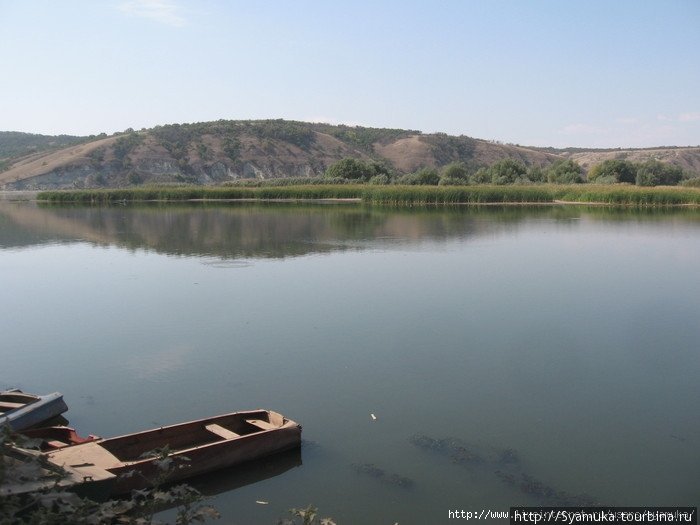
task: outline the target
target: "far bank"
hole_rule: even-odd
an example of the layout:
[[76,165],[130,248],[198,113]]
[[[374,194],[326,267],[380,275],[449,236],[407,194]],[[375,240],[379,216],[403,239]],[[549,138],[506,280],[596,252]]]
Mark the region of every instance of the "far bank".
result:
[[216,200],[359,200],[366,203],[396,205],[439,205],[508,203],[513,204],[543,204],[576,203],[650,207],[663,206],[700,206],[700,189],[688,187],[640,187],[628,185],[553,185],[549,184],[531,185],[407,186],[401,185],[334,184],[320,185],[242,187],[162,186],[96,190],[53,191],[39,192],[33,198],[39,201],[54,203],[106,204],[122,202]]

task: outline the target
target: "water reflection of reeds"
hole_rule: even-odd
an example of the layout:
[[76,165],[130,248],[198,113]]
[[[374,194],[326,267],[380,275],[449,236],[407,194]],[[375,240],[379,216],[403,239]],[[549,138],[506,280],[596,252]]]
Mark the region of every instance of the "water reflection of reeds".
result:
[[496,206],[480,207],[424,207],[402,208],[370,207],[361,205],[253,204],[156,203],[114,207],[58,206],[38,206],[28,203],[5,203],[0,208],[0,247],[17,247],[54,242],[86,241],[98,245],[113,245],[133,250],[144,249],[168,254],[197,256],[210,259],[205,264],[219,265],[222,261],[288,257],[347,250],[354,250],[381,245],[387,247],[426,242],[444,242],[456,239],[477,238],[514,230],[532,221],[557,221],[561,227],[577,228],[575,219],[635,222],[645,222],[677,220],[694,222],[700,219],[700,212],[693,209],[648,209],[546,206],[540,207]]

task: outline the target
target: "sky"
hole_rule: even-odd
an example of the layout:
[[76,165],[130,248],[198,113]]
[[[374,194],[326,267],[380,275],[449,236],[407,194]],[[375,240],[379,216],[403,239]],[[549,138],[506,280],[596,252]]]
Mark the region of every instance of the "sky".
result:
[[275,118],[440,132],[532,146],[635,147],[700,145],[700,0],[293,0],[68,0],[0,0],[0,130],[52,134],[99,134],[166,124],[228,119],[260,119]]

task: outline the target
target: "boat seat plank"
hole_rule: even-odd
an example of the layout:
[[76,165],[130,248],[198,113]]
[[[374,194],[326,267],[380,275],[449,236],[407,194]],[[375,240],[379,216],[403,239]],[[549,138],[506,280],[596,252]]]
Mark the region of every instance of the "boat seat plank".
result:
[[231,439],[235,438],[240,437],[240,435],[225,428],[220,425],[216,424],[209,424],[205,426],[207,430],[225,439]]
[[278,428],[278,427],[266,421],[258,419],[246,419],[246,422],[255,426],[263,430],[269,430]]
[[15,409],[20,408],[26,405],[27,404],[22,403],[18,403],[5,401],[0,401],[0,409],[5,410],[11,410]]

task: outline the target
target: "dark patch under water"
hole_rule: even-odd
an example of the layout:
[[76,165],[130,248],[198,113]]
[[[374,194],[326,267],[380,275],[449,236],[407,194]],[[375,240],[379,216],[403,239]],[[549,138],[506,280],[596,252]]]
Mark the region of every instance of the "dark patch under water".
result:
[[366,475],[375,479],[386,485],[390,485],[402,488],[412,488],[415,482],[411,479],[394,473],[389,473],[373,464],[365,463],[367,464],[353,464],[352,466],[355,471],[360,474]]
[[490,465],[515,465],[519,463],[518,453],[513,449],[501,449],[494,447],[488,447],[466,442],[457,438],[434,438],[421,434],[416,434],[410,438],[410,442],[418,448],[428,452],[438,453],[449,458],[453,463],[465,466]]
[[542,504],[552,506],[593,506],[598,504],[596,499],[586,494],[572,494],[548,485],[528,473],[523,471],[517,451],[511,448],[486,447],[475,444],[470,444],[458,438],[435,438],[421,434],[416,434],[409,439],[412,444],[425,452],[434,453],[449,459],[454,464],[465,467],[485,467],[484,472],[494,474],[499,480],[508,485],[517,488],[523,493],[531,496],[536,499]]
[[524,493],[532,496],[549,506],[595,506],[600,504],[594,498],[586,494],[572,494],[564,491],[558,490],[548,485],[526,473],[521,472],[517,475],[498,470],[494,472],[500,480],[507,484],[518,488]]

